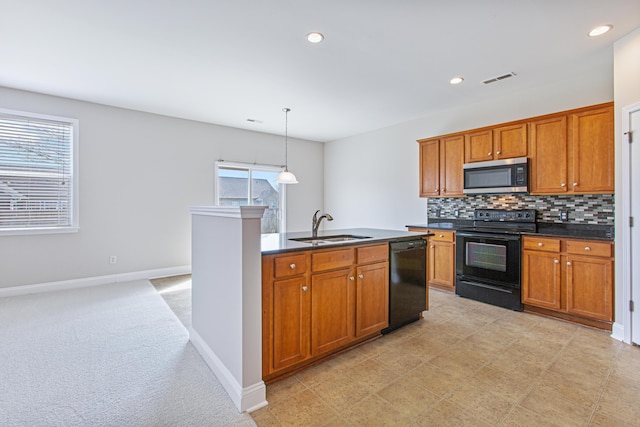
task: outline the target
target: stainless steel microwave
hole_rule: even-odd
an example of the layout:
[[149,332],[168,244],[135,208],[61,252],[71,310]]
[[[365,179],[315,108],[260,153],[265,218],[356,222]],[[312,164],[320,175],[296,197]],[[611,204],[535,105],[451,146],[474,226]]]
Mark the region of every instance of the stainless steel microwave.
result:
[[528,192],[529,174],[528,161],[527,157],[498,160],[470,163],[463,165],[464,184],[464,194],[524,193]]

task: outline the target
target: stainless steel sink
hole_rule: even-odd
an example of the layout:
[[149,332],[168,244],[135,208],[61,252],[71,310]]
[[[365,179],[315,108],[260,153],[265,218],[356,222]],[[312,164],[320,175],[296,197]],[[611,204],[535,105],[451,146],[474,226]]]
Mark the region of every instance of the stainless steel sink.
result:
[[372,238],[369,236],[363,236],[355,235],[344,234],[340,235],[334,235],[326,236],[310,237],[292,238],[288,240],[314,244],[344,242],[348,241],[365,239]]
[[369,236],[347,235],[337,235],[333,236],[323,236],[319,238],[326,241],[335,242],[357,240],[372,238]]

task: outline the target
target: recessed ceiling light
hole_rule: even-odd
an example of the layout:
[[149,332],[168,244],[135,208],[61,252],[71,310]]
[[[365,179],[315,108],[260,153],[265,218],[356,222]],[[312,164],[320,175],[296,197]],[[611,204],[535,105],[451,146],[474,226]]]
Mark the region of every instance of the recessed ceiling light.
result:
[[319,43],[323,41],[324,40],[324,36],[322,33],[316,32],[312,32],[307,35],[307,40],[312,43]]
[[455,77],[450,80],[450,84],[455,85],[462,83],[465,80],[463,79],[465,78],[457,76],[459,77]]
[[607,32],[613,28],[613,25],[607,24],[608,25],[604,25],[598,26],[592,29],[588,34],[589,36],[593,37],[601,35]]

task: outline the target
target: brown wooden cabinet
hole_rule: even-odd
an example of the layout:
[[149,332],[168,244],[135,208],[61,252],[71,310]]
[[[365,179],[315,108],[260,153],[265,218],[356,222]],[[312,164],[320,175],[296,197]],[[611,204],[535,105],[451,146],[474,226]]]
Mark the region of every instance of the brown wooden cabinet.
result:
[[420,147],[420,197],[446,197],[463,196],[463,164],[482,161],[522,157],[529,157],[530,193],[536,195],[573,194],[612,194],[614,190],[614,135],[613,102],[596,105],[442,136],[418,140]]
[[367,265],[357,267],[356,276],[356,321],[355,336],[360,337],[365,336],[380,331],[388,326],[389,300],[389,294],[388,283],[389,271],[387,262],[378,262],[378,263]]
[[428,282],[429,286],[451,291],[455,289],[455,233],[452,231],[444,231],[436,229],[431,229],[428,231],[435,234],[429,238],[428,257]]
[[462,169],[464,161],[464,135],[460,134],[436,139],[432,139],[420,140],[420,197],[446,197],[463,196],[463,180]]
[[530,193],[535,194],[583,194],[614,193],[614,169],[613,108],[609,103],[596,106],[577,110],[570,113],[562,113],[531,121],[529,125],[530,181]]
[[465,134],[465,147],[464,151],[465,159],[465,163],[478,162],[480,161],[493,160],[494,156],[493,141],[493,133],[491,129],[474,132]]
[[[264,257],[262,262],[263,276],[263,349],[266,342],[269,356],[268,363],[270,370],[279,370],[293,365],[310,357],[310,342],[309,329],[311,294],[309,287],[309,255],[304,252],[299,254]],[[265,369],[267,360],[263,357],[263,370]],[[265,298],[269,300],[269,305],[264,304]]]
[[308,289],[306,277],[301,276],[291,279],[273,281],[273,365],[274,369],[281,369],[307,359],[310,355],[309,328],[311,293]]
[[610,330],[613,317],[613,244],[608,242],[570,239],[531,237],[523,237],[522,294],[522,301],[526,309]]
[[567,192],[568,172],[567,122],[567,116],[562,116],[533,121],[530,124],[529,140],[530,166],[530,192],[536,194],[559,194]]
[[388,243],[302,251],[291,254],[266,255],[262,258],[263,379],[269,380],[302,367],[334,352],[372,337],[388,326],[389,285],[388,280]]
[[570,176],[571,187],[574,193],[614,193],[614,141],[613,106],[602,108],[597,108],[574,113],[569,116],[570,123],[569,132]]
[[491,128],[465,134],[465,163],[521,157],[527,157],[527,123],[518,123],[515,124]]
[[352,341],[355,336],[355,311],[355,281],[352,268],[338,270],[311,275],[312,302],[311,319],[311,338],[312,346],[311,353],[314,357],[340,347]]

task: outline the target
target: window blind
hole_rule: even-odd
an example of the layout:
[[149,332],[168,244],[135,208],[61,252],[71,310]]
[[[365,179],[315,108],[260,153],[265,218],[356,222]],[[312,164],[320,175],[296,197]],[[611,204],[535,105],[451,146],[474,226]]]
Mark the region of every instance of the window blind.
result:
[[74,166],[73,157],[74,133],[77,122],[73,119],[65,120],[52,119],[37,115],[15,114],[0,111],[0,231],[54,228],[66,228],[74,226]]

